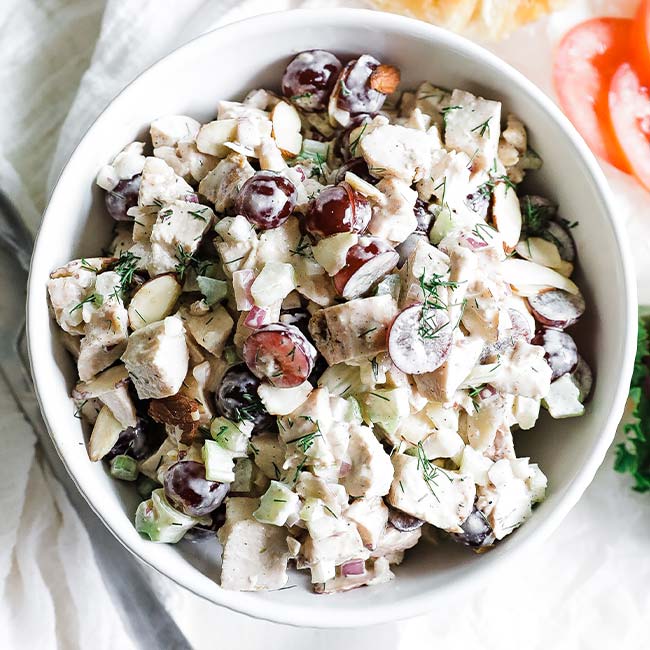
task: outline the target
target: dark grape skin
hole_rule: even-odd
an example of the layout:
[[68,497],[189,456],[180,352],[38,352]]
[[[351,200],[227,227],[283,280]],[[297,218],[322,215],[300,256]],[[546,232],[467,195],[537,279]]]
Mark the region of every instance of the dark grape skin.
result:
[[343,65],[336,56],[326,50],[308,50],[297,54],[287,66],[282,78],[282,94],[299,108],[307,112],[326,110],[330,95]]
[[380,62],[370,55],[364,55],[347,63],[340,75],[338,82],[340,86],[337,101],[339,108],[347,111],[352,115],[363,113],[377,113],[382,107],[387,96],[370,87],[370,78],[375,69],[379,66]]
[[258,171],[243,184],[236,200],[235,207],[237,214],[242,215],[248,219],[248,221],[264,230],[278,227],[286,221],[296,206],[297,198],[297,189],[291,181],[282,175],[271,171]]
[[164,489],[167,499],[180,511],[190,516],[202,517],[211,513],[221,505],[229,490],[229,485],[205,479],[205,466],[201,463],[189,460],[184,460],[173,464],[167,471],[164,478]]
[[389,510],[388,521],[392,526],[401,532],[409,532],[420,528],[425,522],[402,511],[391,507]]
[[366,198],[346,183],[327,187],[312,201],[305,221],[305,225],[309,233],[318,237],[326,237],[337,233],[350,232],[360,233],[364,232],[371,218],[371,210],[370,205]]
[[275,431],[277,426],[276,418],[269,414],[258,399],[257,389],[261,383],[259,379],[252,374],[244,363],[232,367],[227,370],[215,395],[215,404],[217,412],[224,417],[236,421],[244,419],[253,422],[253,433],[260,433],[266,431]]
[[451,538],[457,542],[475,549],[491,546],[496,541],[491,527],[484,514],[475,507],[465,522],[461,526],[463,533],[451,533]]
[[345,181],[345,174],[349,172],[353,173],[369,183],[374,185],[380,181],[371,175],[366,161],[360,157],[357,158],[353,158],[344,163],[339,169],[336,176],[335,181],[338,184]]
[[223,502],[217,509],[210,514],[211,522],[209,525],[199,524],[195,525],[184,535],[183,540],[193,543],[199,543],[215,539],[217,532],[225,522],[226,515],[225,512],[225,505]]
[[551,381],[554,381],[566,373],[571,373],[576,368],[579,358],[577,347],[572,337],[565,332],[552,328],[541,328],[536,334],[532,341],[533,345],[538,345],[544,348],[545,352],[545,357],[552,371]]
[[127,215],[127,211],[131,208],[137,205],[139,191],[141,179],[141,175],[139,174],[130,179],[120,180],[114,189],[105,193],[105,202],[108,213],[115,221],[132,221],[132,217]]
[[154,450],[159,437],[156,431],[154,431],[155,427],[151,427],[149,422],[143,418],[138,417],[135,427],[126,427],[120,434],[117,441],[113,447],[104,458],[108,461],[119,455],[126,455],[138,460],[142,460],[151,454]]

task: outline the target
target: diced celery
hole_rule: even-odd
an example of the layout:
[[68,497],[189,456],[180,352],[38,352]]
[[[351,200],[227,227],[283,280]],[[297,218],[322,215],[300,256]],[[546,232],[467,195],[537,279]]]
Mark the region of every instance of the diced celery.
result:
[[247,452],[248,444],[252,430],[252,423],[247,421],[236,423],[224,417],[215,417],[211,423],[210,430],[212,438],[223,448],[239,456],[245,456]]
[[210,519],[193,517],[184,514],[172,507],[167,500],[162,487],[153,491],[151,498],[140,503],[136,511],[135,520],[135,527],[138,532],[148,536],[153,542],[170,543],[177,543],[188,530],[198,523],[209,523]]
[[346,398],[364,390],[360,380],[360,371],[358,366],[350,366],[344,363],[340,363],[329,367],[322,374],[318,381],[318,386],[327,388],[332,395],[337,395]]
[[227,294],[227,282],[209,277],[200,275],[196,278],[199,289],[204,296],[206,303],[211,306],[225,299]]
[[224,448],[216,442],[211,440],[206,440],[202,449],[202,456],[205,466],[206,479],[223,483],[230,483],[235,480],[234,469],[234,456],[232,452]]
[[136,480],[138,476],[138,472],[137,461],[132,457],[125,455],[119,455],[110,460],[110,472],[112,477],[118,479],[131,482]]
[[435,221],[429,233],[429,240],[435,245],[439,244],[441,240],[451,232],[454,228],[453,215],[449,207],[446,205],[439,209],[435,218]]
[[304,138],[302,144],[302,148],[301,155],[304,157],[314,159],[318,156],[324,161],[327,161],[330,143]]
[[230,494],[239,492],[244,493],[249,493],[253,488],[253,480],[254,466],[251,460],[247,457],[243,458],[240,458],[235,461],[234,476],[234,480],[230,486]]
[[224,350],[224,358],[227,363],[231,365],[238,363],[240,359],[239,355],[235,346],[227,346]]
[[377,389],[360,395],[359,399],[362,413],[365,420],[379,425],[389,434],[394,433],[397,429],[401,419],[409,415],[410,411],[408,392],[407,388],[401,387],[390,389]]
[[271,481],[270,486],[260,500],[260,504],[257,510],[253,513],[253,517],[259,522],[281,526],[285,525],[289,519],[293,519],[292,524],[298,517],[299,497],[286,485],[277,481]]

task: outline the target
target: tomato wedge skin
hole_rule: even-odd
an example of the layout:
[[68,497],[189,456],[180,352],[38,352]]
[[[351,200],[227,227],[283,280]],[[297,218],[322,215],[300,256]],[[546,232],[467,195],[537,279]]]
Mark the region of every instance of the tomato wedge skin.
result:
[[612,77],[608,96],[611,121],[615,134],[633,173],[646,189],[650,190],[650,93],[647,87],[643,85],[635,69],[628,63],[623,63]]
[[642,82],[645,84],[650,84],[650,0],[643,0],[638,9],[634,21],[633,32],[631,36],[631,40],[633,44],[634,62],[634,66],[640,76]]
[[611,79],[619,65],[630,58],[629,44],[633,21],[625,18],[596,18],[578,24],[563,37],[556,50],[553,72],[554,85],[561,107],[595,154],[623,171],[630,172],[630,166],[612,129],[609,117],[608,92]]

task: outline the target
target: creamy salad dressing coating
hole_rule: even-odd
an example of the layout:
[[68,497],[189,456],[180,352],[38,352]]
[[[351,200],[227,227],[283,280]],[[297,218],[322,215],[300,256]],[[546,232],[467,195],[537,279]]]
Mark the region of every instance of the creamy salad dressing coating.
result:
[[502,104],[461,89],[445,90],[425,81],[413,90],[399,91],[399,70],[366,54],[347,62],[318,49],[298,54],[287,66],[277,95],[273,90],[253,89],[242,102],[220,100],[214,121],[203,124],[185,115],[162,116],[150,125],[151,142],[131,142],[97,173],[116,232],[107,256],[80,258],[52,272],[48,288],[51,311],[78,366],[79,381],[72,393],[78,413],[90,426],[90,460],[106,459],[115,478],[134,482],[142,500],[134,518],[137,530],[155,542],[199,541],[217,536],[222,546],[222,587],[240,590],[280,589],[287,584],[289,565],[309,571],[315,591],[329,593],[392,580],[394,567],[427,532],[483,552],[522,525],[545,495],[546,479],[538,465],[516,455],[516,430],[534,428],[542,406],[556,419],[582,415],[593,376],[567,329],[581,317],[586,305],[571,276],[577,259],[571,227],[548,198],[521,194],[517,184],[542,164],[519,117],[502,113]]

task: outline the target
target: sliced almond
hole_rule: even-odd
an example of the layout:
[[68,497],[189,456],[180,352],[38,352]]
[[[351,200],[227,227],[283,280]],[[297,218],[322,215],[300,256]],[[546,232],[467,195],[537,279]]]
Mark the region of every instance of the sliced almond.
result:
[[224,143],[231,141],[235,138],[237,129],[237,119],[227,119],[217,120],[204,125],[200,129],[196,139],[196,144],[197,148],[200,152],[221,158],[225,158],[228,153],[228,148],[224,146]]
[[159,321],[170,315],[182,291],[182,287],[173,274],[166,274],[158,276],[147,282],[134,294],[128,307],[129,322],[132,330],[137,330],[151,323]]
[[137,422],[137,417],[134,405],[128,391],[127,384],[129,379],[127,369],[122,365],[118,365],[103,372],[88,382],[79,382],[72,393],[74,398],[84,400],[98,398],[103,404],[109,408],[114,418],[121,424],[123,428],[135,426]]
[[546,288],[552,287],[565,290],[573,294],[578,294],[580,289],[568,278],[553,270],[544,266],[525,260],[509,258],[502,262],[500,268],[503,279],[514,287],[519,295],[527,295],[516,289],[532,285],[537,287]]
[[388,95],[393,93],[397,88],[400,82],[401,75],[399,69],[391,65],[385,64],[380,64],[370,75],[369,83],[371,88],[381,93]]
[[167,425],[178,427],[181,431],[181,442],[185,444],[192,444],[197,437],[199,422],[201,415],[198,401],[180,393],[166,398],[151,400],[148,411],[150,417],[157,422]]
[[85,399],[98,397],[100,398],[106,393],[114,390],[120,385],[127,381],[129,377],[125,365],[119,365],[110,368],[99,374],[88,382],[79,382],[74,390],[75,396]]
[[380,204],[384,204],[386,199],[383,193],[375,186],[353,173],[348,171],[345,175],[345,181],[356,190],[363,195],[374,200]]
[[285,157],[294,157],[300,153],[302,146],[301,123],[300,117],[296,109],[291,105],[286,102],[280,101],[275,107],[271,115],[273,127],[272,136]]
[[562,266],[562,260],[557,247],[554,243],[539,237],[531,237],[526,240],[521,241],[517,244],[516,249],[517,253],[525,259],[557,270]]
[[113,415],[107,406],[103,406],[99,413],[92,431],[89,443],[89,456],[92,462],[101,460],[114,446],[124,428],[120,423]]
[[522,224],[522,220],[519,201],[516,193],[512,187],[508,184],[503,182],[499,182],[494,186],[493,199],[493,219],[496,227],[503,239],[507,252],[511,252],[516,247],[520,237]]

